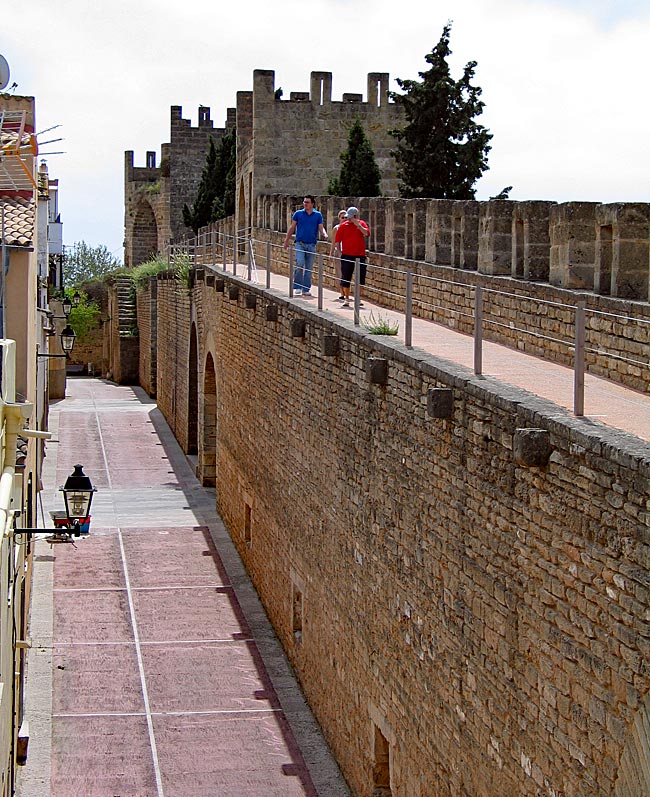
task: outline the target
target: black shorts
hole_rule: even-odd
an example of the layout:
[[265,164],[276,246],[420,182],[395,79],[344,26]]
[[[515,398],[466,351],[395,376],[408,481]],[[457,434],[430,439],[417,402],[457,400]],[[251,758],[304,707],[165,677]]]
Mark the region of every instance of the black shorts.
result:
[[365,285],[366,273],[367,268],[365,255],[359,258],[349,255],[341,254],[341,279],[340,283],[341,287],[350,287],[351,280],[354,273],[356,259],[359,259],[360,263],[359,285]]

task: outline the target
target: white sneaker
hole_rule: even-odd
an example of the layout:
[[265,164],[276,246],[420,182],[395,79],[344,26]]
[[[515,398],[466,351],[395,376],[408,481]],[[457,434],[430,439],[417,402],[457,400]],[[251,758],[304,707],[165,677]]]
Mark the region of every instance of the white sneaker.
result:
[[307,297],[312,298],[313,296],[313,294],[309,291],[303,291],[302,294],[303,297]]
[[350,307],[350,302],[346,300],[342,302],[341,307]]
[[293,295],[296,296],[300,296],[302,295],[302,291],[297,289],[294,289],[294,291]]

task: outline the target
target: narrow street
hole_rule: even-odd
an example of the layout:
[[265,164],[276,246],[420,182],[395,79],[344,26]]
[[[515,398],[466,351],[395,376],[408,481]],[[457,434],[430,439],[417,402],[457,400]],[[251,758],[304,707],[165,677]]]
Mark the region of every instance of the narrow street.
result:
[[67,398],[51,407],[52,440],[47,444],[43,512],[39,506],[39,526],[50,525],[48,510],[63,509],[59,487],[79,462],[96,487],[90,535],[71,545],[36,542],[26,709],[30,730],[28,762],[19,772],[20,797],[215,797],[294,797],[337,797],[349,794],[215,509],[215,491],[202,488],[153,401],[139,388],[122,387],[96,379],[68,379]]

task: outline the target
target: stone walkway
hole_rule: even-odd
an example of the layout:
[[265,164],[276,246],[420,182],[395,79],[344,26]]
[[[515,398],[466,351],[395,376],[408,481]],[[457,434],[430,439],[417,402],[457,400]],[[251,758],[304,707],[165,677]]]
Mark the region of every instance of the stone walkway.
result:
[[51,407],[52,441],[48,442],[44,486],[45,510],[62,507],[58,489],[78,461],[98,489],[92,508],[91,534],[73,546],[36,542],[26,714],[31,725],[28,761],[20,773],[19,794],[23,797],[239,797],[343,797],[349,793],[297,685],[260,604],[215,509],[215,492],[201,487],[156,406],[140,389],[121,387],[95,379],[69,379],[66,399]]
[[[549,400],[573,413],[574,375],[571,368],[537,358],[495,343],[483,341],[483,378],[492,378],[521,388],[533,394]],[[650,396],[590,374],[585,374],[585,408],[583,417],[574,421],[593,431],[594,423],[602,423],[650,442]],[[419,349],[470,369],[474,373],[474,343],[473,338],[427,320],[413,318],[412,339],[415,350]],[[385,309],[365,300],[360,312],[361,323],[372,311],[381,312],[382,317],[399,322],[398,340],[404,341],[404,314]],[[339,292],[323,289],[323,310],[353,323],[353,308],[343,308],[336,300]],[[270,286],[288,296],[288,278],[272,273]],[[295,298],[296,302],[315,308],[317,304],[317,290],[312,286],[313,298]],[[259,285],[265,285],[266,271],[258,268],[257,278]],[[241,264],[238,272],[243,275]]]

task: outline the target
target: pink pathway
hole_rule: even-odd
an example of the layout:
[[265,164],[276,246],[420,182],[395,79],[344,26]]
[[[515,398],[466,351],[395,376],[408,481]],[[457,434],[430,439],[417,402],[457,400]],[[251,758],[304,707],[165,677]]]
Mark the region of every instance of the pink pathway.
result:
[[[315,796],[317,792],[208,527],[195,522],[207,492],[199,487],[153,403],[139,399],[144,394],[95,380],[69,380],[68,398],[53,409],[53,420],[58,429],[57,463],[50,485],[62,484],[75,462],[82,462],[98,488],[90,536],[77,544],[48,547],[44,541],[37,542],[37,556],[53,555],[52,702],[51,792],[56,797],[234,797]],[[128,515],[132,525],[121,524]]]

